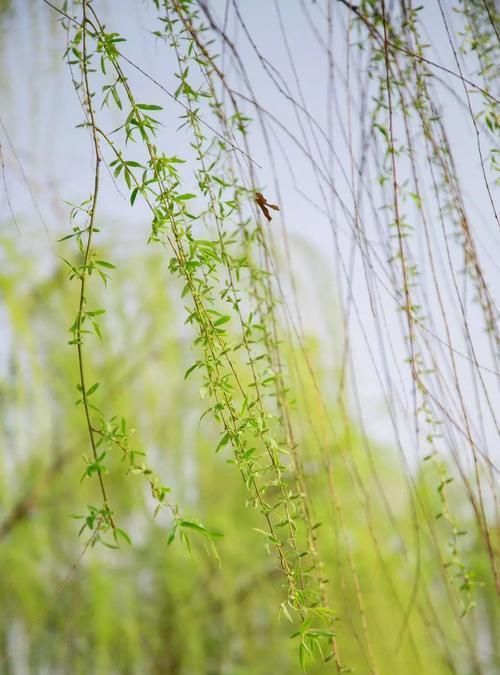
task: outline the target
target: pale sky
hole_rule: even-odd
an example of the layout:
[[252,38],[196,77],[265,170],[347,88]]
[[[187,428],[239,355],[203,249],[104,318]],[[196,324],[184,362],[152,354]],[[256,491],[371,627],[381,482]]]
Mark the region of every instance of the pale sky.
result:
[[[339,199],[352,203],[342,171],[350,172],[349,148],[342,136],[341,124],[348,125],[348,101],[342,76],[350,77],[354,102],[360,101],[358,59],[346,60],[346,8],[334,3],[333,55],[335,60],[338,107],[333,109],[331,137],[336,155],[333,159],[318,128],[328,134],[328,64],[318,38],[326,39],[326,2],[309,3],[298,0],[241,0],[238,7],[260,52],[298,100],[302,96],[313,119],[299,116],[263,68],[232,11],[229,15],[228,31],[237,45],[259,102],[284,126],[269,126],[275,161],[275,171],[265,146],[257,118],[251,127],[250,140],[252,157],[261,165],[256,174],[270,201],[280,201],[281,213],[272,222],[272,235],[279,240],[285,230],[291,242],[304,324],[320,338],[326,362],[336,362],[343,347],[337,284],[346,301],[353,223],[343,214]],[[68,230],[68,208],[62,201],[79,202],[91,191],[92,153],[86,130],[74,129],[82,117],[62,55],[66,37],[52,10],[40,0],[15,0],[9,13],[0,22],[0,134],[8,192],[19,230],[13,222],[3,186],[0,190],[0,233],[21,251],[36,247],[40,275],[59,264],[57,238]],[[395,413],[410,456],[418,455],[414,438],[407,382],[404,346],[399,326],[400,317],[389,294],[380,296],[393,346],[377,344],[360,254],[355,254],[352,282],[356,308],[351,310],[349,337],[353,370],[368,431],[376,440],[395,443],[378,373],[383,371],[384,349],[388,360],[388,374],[394,388]],[[482,180],[473,126],[456,98],[466,101],[460,80],[439,72],[449,90],[439,89],[448,129],[467,198],[467,205],[482,262],[492,291],[499,295],[498,231]],[[174,61],[147,32],[158,29],[152,2],[96,0],[93,6],[103,15],[107,28],[128,37],[121,51],[171,91],[175,90]],[[109,181],[100,208],[100,220],[109,224],[109,238],[118,259],[126,255],[129,245],[145,246],[148,230],[147,214],[139,205],[132,209]],[[185,153],[186,136],[176,130],[182,108],[133,69],[127,71],[137,99],[165,106],[165,127],[158,141],[169,155]],[[457,70],[435,2],[423,14],[434,61]],[[471,330],[490,398],[500,409],[496,376],[485,368],[494,369],[479,317],[471,313]],[[317,164],[327,169],[338,193],[337,199],[287,134],[287,129],[301,140],[303,128],[317,157]],[[467,360],[457,356],[460,378],[472,419],[477,416]],[[384,275],[385,245],[375,224],[367,217],[365,229]],[[485,418],[485,436],[479,443],[498,459],[498,438],[492,419]],[[456,352],[468,351],[450,299],[450,320]],[[13,348],[12,337],[3,319],[0,297],[0,353]],[[297,89],[275,6],[279,6],[301,91]],[[310,200],[322,206],[320,183],[335,216],[333,224]],[[245,85],[226,60],[226,72],[236,91],[243,92]],[[352,116],[354,153],[359,150],[359,126]],[[223,16],[226,1],[210,2],[214,15]],[[303,13],[306,5],[320,33],[316,36]],[[109,129],[121,118],[106,113]],[[416,232],[416,253],[422,248],[422,233]],[[406,216],[411,220],[414,207],[405,203]],[[422,255],[423,283],[429,278]],[[338,256],[332,236],[332,224],[337,234]],[[257,117],[251,106],[245,105],[249,117]],[[443,276],[443,288],[450,284]],[[296,176],[290,176],[289,163]]]

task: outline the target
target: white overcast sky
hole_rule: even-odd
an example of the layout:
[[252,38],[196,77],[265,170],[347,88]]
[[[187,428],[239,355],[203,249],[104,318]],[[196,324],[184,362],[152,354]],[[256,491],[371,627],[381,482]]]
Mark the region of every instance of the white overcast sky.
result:
[[[20,230],[12,222],[3,185],[0,191],[0,226],[3,234],[20,250],[32,250],[35,241],[40,275],[58,265],[56,238],[68,230],[68,209],[63,200],[78,202],[91,192],[92,154],[86,131],[75,129],[82,116],[62,55],[66,39],[53,11],[41,0],[15,0],[0,25],[0,135],[10,200]],[[305,195],[319,201],[318,183],[312,168],[283,136],[284,151],[300,179],[300,192],[290,176],[287,166],[276,145],[276,168],[279,179],[281,214],[273,222],[275,237],[284,226],[291,241],[300,281],[300,295],[305,323],[320,337],[328,361],[339,355],[341,339],[336,292],[334,250],[328,219],[311,207]],[[481,178],[473,128],[452,94],[441,91],[441,100],[462,177],[482,261],[493,291],[499,291],[498,232]],[[327,63],[302,10],[307,4],[322,31],[321,12],[327,2],[312,3],[307,0],[278,0],[303,94],[310,112],[324,129],[327,124]],[[163,47],[148,34],[157,27],[153,2],[134,0],[94,0],[94,7],[103,14],[108,30],[115,30],[127,37],[123,52],[172,91],[175,87],[174,66]],[[354,369],[369,432],[379,440],[394,442],[380,382],[369,351],[372,347],[379,367],[381,355],[368,322],[369,306],[361,265],[358,260],[353,281],[359,315],[351,317],[350,336]],[[294,89],[293,75],[280,31],[274,0],[240,0],[239,5],[252,35],[262,53]],[[124,255],[131,244],[145,245],[147,234],[147,214],[138,207],[130,209],[127,202],[109,185],[101,204],[100,221],[109,223],[117,256]],[[260,101],[288,128],[298,134],[297,121],[291,108],[265,73],[240,29],[233,33]],[[136,72],[128,71],[138,99],[162,104],[171,123],[159,140],[168,154],[182,154],[186,137],[176,132],[175,117],[182,112],[173,101]],[[430,2],[423,16],[434,60],[456,71],[435,2]],[[252,155],[261,166],[257,174],[271,202],[278,199],[274,174],[256,121],[251,134]],[[336,4],[334,59],[340,70],[345,73],[345,9]],[[339,213],[337,226],[342,255],[347,262],[351,238],[349,225]],[[13,339],[4,321],[0,300],[0,351],[5,356],[13,346]],[[405,368],[401,339],[390,366],[393,383],[400,383],[399,371]],[[479,361],[491,367],[479,322],[471,327],[480,350]],[[339,137],[336,175],[342,192],[339,166],[349,164],[347,149]],[[389,332],[399,333],[399,319],[388,297],[386,307],[389,317]],[[497,435],[490,423],[485,441],[498,458]],[[452,77],[443,77],[451,90],[464,100],[462,84]],[[500,409],[495,375],[485,374],[488,385]],[[400,427],[404,428],[409,417],[405,405],[397,406]],[[224,12],[225,1],[211,1],[212,10],[220,16]],[[376,228],[373,230],[374,247],[378,246]],[[451,3],[444,3],[452,19]],[[339,106],[346,106],[341,92]],[[228,28],[234,32],[234,16]],[[35,208],[27,183],[35,196]],[[468,387],[464,366],[464,390]]]

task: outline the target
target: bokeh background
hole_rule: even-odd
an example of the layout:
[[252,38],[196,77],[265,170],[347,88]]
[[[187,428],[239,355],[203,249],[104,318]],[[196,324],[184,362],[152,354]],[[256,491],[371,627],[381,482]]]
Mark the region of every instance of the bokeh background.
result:
[[[96,500],[96,484],[80,480],[88,444],[81,408],[76,405],[77,360],[68,333],[78,299],[61,258],[69,255],[71,243],[57,241],[69,231],[69,203],[78,203],[91,192],[93,159],[87,129],[77,128],[83,114],[64,59],[65,35],[56,12],[40,0],[0,0],[0,138],[2,162],[0,220],[0,673],[257,675],[301,672],[289,622],[279,612],[285,588],[273,554],[262,544],[260,516],[247,505],[242,482],[227,448],[215,455],[220,430],[205,416],[199,380],[183,376],[197,356],[176,281],[169,273],[163,252],[148,245],[149,220],[145,207],[133,206],[106,176],[98,211],[99,247],[116,266],[111,283],[97,292],[98,306],[106,308],[103,340],[88,356],[109,414],[123,415],[135,430],[134,439],[189,517],[224,533],[215,552],[197,540],[189,553],[180,541],[168,546],[169,514],[156,517],[150,492],[139,477],[128,476],[117,458],[107,479],[114,506],[132,539],[131,547],[86,549],[74,517]],[[456,392],[436,384],[435,394],[449,415],[443,441],[438,441],[442,466],[457,480],[447,488],[448,501],[462,529],[461,556],[474,577],[474,609],[461,616],[462,588],[446,580],[450,541],[446,523],[438,522],[440,470],[423,459],[429,453],[413,414],[404,323],[386,283],[390,248],[382,193],[369,193],[360,210],[364,245],[351,219],[356,199],[352,188],[376,183],[377,155],[370,159],[365,181],[352,178],[353,157],[362,152],[365,117],[367,56],[359,46],[344,6],[327,2],[217,2],[209,6],[231,36],[246,70],[242,74],[226,48],[220,57],[250,119],[249,144],[267,197],[282,207],[268,231],[279,267],[284,300],[302,333],[300,350],[289,332],[283,331],[295,401],[294,416],[318,520],[332,603],[340,618],[338,633],[345,659],[359,673],[370,673],[362,635],[367,623],[379,673],[496,673],[500,667],[497,603],[488,556],[454,459],[469,478],[475,463],[457,427],[462,415]],[[432,277],[423,231],[416,229],[413,251],[421,269],[432,353],[444,382],[451,381],[451,353],[457,354],[456,376],[484,463],[481,476],[493,539],[498,545],[496,487],[498,456],[498,371],[480,311],[475,311],[459,252]],[[493,293],[498,292],[498,230],[487,195],[462,82],[440,71],[437,87],[485,276]],[[152,2],[95,0],[93,4],[108,28],[126,36],[125,54],[170,91],[176,90],[176,60],[154,35],[158,12]],[[138,100],[158,102],[166,109],[159,141],[169,155],[187,156],[190,138],[179,127],[182,108],[132,67],[127,73]],[[424,3],[422,29],[437,63],[457,71],[436,3]],[[333,504],[320,448],[325,446],[335,468],[335,495],[342,512]],[[435,226],[432,245],[439,260],[447,261],[446,238],[454,233]],[[423,139],[415,133],[416,154],[423,175],[423,194],[435,201],[419,150]],[[437,310],[432,283],[441,286],[447,302],[447,326]],[[457,37],[464,22],[449,2],[443,6]],[[101,116],[109,130],[121,123],[119,113],[104,110]],[[331,663],[310,662],[309,673],[334,672]],[[470,368],[470,335],[481,368]],[[484,126],[484,152],[496,144]],[[467,333],[459,307],[467,297]],[[410,221],[417,211],[411,201],[403,206]],[[477,61],[462,63],[477,77]],[[408,629],[398,641],[409,608]],[[318,385],[325,408],[318,410]],[[330,40],[330,63],[323,49]],[[250,90],[262,109],[248,100]],[[373,255],[369,266],[362,246]],[[364,615],[356,609],[362,594]],[[460,279],[460,293],[450,281]]]

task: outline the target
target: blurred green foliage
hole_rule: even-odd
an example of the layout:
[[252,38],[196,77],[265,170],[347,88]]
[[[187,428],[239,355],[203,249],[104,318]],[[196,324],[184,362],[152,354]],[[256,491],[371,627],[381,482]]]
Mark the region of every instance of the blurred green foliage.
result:
[[[167,547],[169,520],[166,511],[153,518],[154,503],[139,476],[127,476],[117,454],[107,480],[118,521],[130,534],[134,543],[116,550],[85,547],[72,514],[82,513],[97,497],[95,480],[80,480],[88,441],[77,405],[75,354],[65,338],[75,307],[74,289],[66,282],[63,266],[46,273],[34,258],[25,256],[6,240],[0,282],[5,332],[1,342],[6,356],[0,382],[1,453],[0,528],[0,648],[2,673],[253,675],[301,672],[295,644],[289,639],[294,627],[277,611],[283,598],[283,580],[274,556],[267,553],[261,536],[253,530],[262,526],[257,512],[245,505],[245,491],[227,448],[214,454],[219,437],[211,421],[199,419],[204,409],[196,377],[183,378],[193,359],[191,340],[161,256],[146,253],[124,258],[98,303],[107,309],[104,341],[88,352],[95,378],[101,381],[107,412],[125,416],[135,428],[134,446],[143,450],[187,516],[225,534],[218,547],[219,560],[197,539],[193,539],[191,557],[180,540]],[[494,634],[499,612],[487,584],[476,589],[477,608],[460,620],[431,541],[428,518],[437,508],[430,467],[415,473],[417,499],[414,504],[391,449],[369,447],[353,423],[346,423],[330,402],[329,419],[340,431],[335,446],[328,445],[335,473],[336,501],[333,505],[317,444],[323,421],[315,406],[315,391],[302,368],[294,374],[301,381],[294,413],[319,526],[317,530],[332,605],[339,617],[338,632],[344,662],[361,674],[370,672],[358,637],[366,621],[380,673],[493,673],[500,662]],[[477,546],[472,522],[468,528],[468,558],[479,579],[488,579],[488,562]],[[323,380],[335,376],[321,368],[320,353],[310,341],[307,354]],[[309,673],[333,672],[331,663],[310,662]],[[404,615],[409,610],[408,626],[397,652]],[[446,549],[446,534],[443,530],[442,551]],[[359,612],[360,592],[364,614]]]

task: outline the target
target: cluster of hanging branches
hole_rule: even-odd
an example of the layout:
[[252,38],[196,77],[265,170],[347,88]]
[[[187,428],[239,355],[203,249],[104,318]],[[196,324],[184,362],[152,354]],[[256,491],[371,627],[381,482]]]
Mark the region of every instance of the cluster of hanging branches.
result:
[[[95,161],[90,195],[71,209],[71,229],[62,239],[76,248],[64,261],[79,297],[69,335],[78,366],[78,403],[88,438],[83,479],[95,482],[95,499],[81,519],[86,552],[98,542],[114,547],[132,542],[106,481],[110,465],[120,456],[130,474],[142,475],[155,502],[154,513],[169,512],[165,545],[202,539],[215,554],[222,534],[209,523],[186,516],[142,449],[135,446],[131,428],[136,422],[108,410],[100,381],[89,381],[87,359],[108,337],[101,324],[105,311],[95,303],[97,283],[112,284],[116,262],[99,253],[99,207],[109,189],[125,192],[132,209],[142,208],[151,225],[143,238],[160,250],[192,337],[194,360],[184,377],[196,380],[208,416],[220,431],[214,453],[227,453],[241,481],[241,501],[259,514],[258,535],[281,571],[282,599],[276,611],[292,624],[302,668],[317,658],[339,672],[385,673],[371,583],[393,596],[399,623],[390,629],[393,654],[406,650],[416,667],[423,668],[420,643],[427,640],[449,672],[482,672],[483,658],[475,632],[484,620],[483,597],[500,593],[498,467],[492,440],[498,437],[498,312],[491,284],[499,267],[489,245],[499,226],[494,194],[498,186],[500,16],[491,0],[417,7],[407,0],[298,2],[297,12],[323,69],[312,85],[301,73],[301,60],[288,23],[288,3],[273,0],[259,21],[272,22],[281,52],[278,66],[242,2],[209,3],[204,0],[152,0],[159,21],[152,34],[173,65],[174,89],[127,56],[127,38],[105,22],[97,1],[82,0],[51,6],[67,35],[66,59]],[[322,348],[337,358],[335,383],[321,378],[306,346],[310,329],[290,222],[306,232],[324,228],[323,273],[335,294],[317,300],[321,314],[336,313],[335,328],[320,338]],[[371,404],[364,391],[365,366],[376,382],[400,464],[399,495],[391,497],[370,431]],[[357,551],[356,527],[369,534],[374,570],[367,570]],[[16,505],[0,527],[2,537],[25,515],[30,495]],[[467,167],[457,143],[456,119],[469,130]],[[142,79],[150,85],[151,100],[139,100],[134,85]],[[488,562],[479,575],[472,558],[479,553]],[[410,527],[400,526],[400,508],[410,513]],[[401,556],[400,580],[388,561]],[[168,138],[183,135],[184,155]],[[438,33],[446,62],[432,46]],[[326,505],[314,497],[327,494]],[[61,470],[60,459],[49,471]]]

